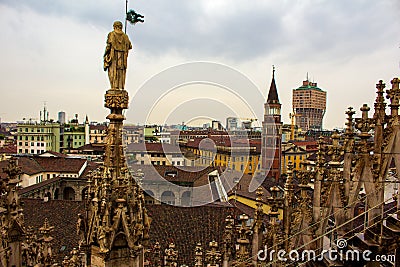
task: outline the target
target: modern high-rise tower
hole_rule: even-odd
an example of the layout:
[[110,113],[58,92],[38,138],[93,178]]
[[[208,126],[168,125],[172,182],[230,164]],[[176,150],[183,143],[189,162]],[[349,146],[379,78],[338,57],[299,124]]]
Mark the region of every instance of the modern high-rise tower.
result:
[[271,83],[268,95],[267,101],[264,105],[264,119],[262,125],[263,127],[262,132],[261,163],[261,167],[263,171],[267,177],[271,177],[277,180],[280,178],[281,172],[281,155],[282,151],[281,147],[282,137],[281,106],[279,99],[276,85],[275,80],[275,69],[273,69],[273,74]]
[[317,87],[317,83],[311,82],[307,79],[303,81],[303,85],[296,89],[293,89],[293,110],[296,115],[296,125],[305,131],[310,130],[322,130],[323,121],[323,117],[325,113],[326,109],[326,92],[321,89]]

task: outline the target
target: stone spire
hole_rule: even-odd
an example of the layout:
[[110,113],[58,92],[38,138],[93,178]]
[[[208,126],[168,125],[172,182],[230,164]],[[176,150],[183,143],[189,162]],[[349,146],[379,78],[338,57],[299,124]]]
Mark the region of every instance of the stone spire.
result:
[[194,266],[197,267],[203,267],[203,250],[200,242],[198,243],[197,244],[195,248],[195,262]]
[[105,93],[105,107],[111,110],[107,117],[109,124],[107,133],[103,166],[91,174],[86,205],[86,215],[82,226],[78,228],[83,240],[81,240],[81,248],[86,251],[86,265],[100,263],[104,266],[134,266],[138,267],[144,265],[144,246],[148,237],[150,221],[145,208],[143,192],[138,184],[137,177],[129,172],[125,158],[122,133],[124,116],[123,111],[128,108],[129,97],[128,92],[120,87],[114,86]]
[[288,168],[287,173],[287,179],[284,188],[284,204],[283,208],[284,218],[283,222],[285,237],[284,247],[288,252],[290,249],[290,242],[289,238],[291,235],[291,228],[293,208],[295,199],[294,192],[293,171],[293,164],[290,160],[287,167]]
[[234,220],[231,215],[228,215],[226,219],[225,220],[225,226],[223,238],[224,241],[223,246],[223,267],[228,267],[230,261],[232,257],[232,255],[234,251],[233,247],[234,227]]
[[211,241],[209,244],[210,249],[206,252],[206,256],[207,266],[210,267],[219,267],[220,265],[221,258],[221,254],[219,250],[218,249],[218,243],[215,241]]
[[249,218],[246,214],[243,214],[239,216],[239,223],[237,231],[238,236],[236,246],[237,246],[236,257],[233,263],[233,266],[239,266],[243,267],[250,266],[252,265],[249,248],[250,243],[249,236],[251,231],[247,225],[247,222]]
[[0,227],[1,232],[0,241],[2,245],[0,252],[0,266],[21,266],[22,260],[22,238],[25,234],[24,223],[21,204],[17,190],[18,183],[21,182],[20,175],[21,171],[17,164],[17,160],[13,158],[9,162],[8,166],[2,170],[8,175],[5,179],[1,179],[0,184],[0,194],[2,198],[0,209],[1,220]]
[[252,240],[252,261],[254,266],[258,265],[257,264],[257,254],[261,247],[262,240],[264,227],[263,223],[264,219],[263,202],[263,191],[262,187],[258,187],[256,191],[256,207],[254,215],[254,220],[252,228],[253,233]]
[[164,263],[164,267],[177,267],[178,253],[179,252],[175,249],[175,245],[174,243],[170,243],[168,248],[166,250],[165,248]]
[[273,73],[270,87],[267,99],[267,103],[270,104],[280,104],[278,94],[276,85],[275,80],[275,66],[273,66]]

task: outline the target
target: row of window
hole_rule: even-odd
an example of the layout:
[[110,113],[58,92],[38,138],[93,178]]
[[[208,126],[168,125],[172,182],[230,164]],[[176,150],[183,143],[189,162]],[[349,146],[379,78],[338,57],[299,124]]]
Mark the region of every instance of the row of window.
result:
[[[50,138],[47,136],[36,136],[37,137],[33,136],[31,136],[30,139],[31,141],[35,141],[35,140],[36,138],[36,142],[37,141],[44,141],[44,139],[48,140]],[[29,136],[18,136],[18,140],[29,140]]]
[[31,150],[27,149],[20,149],[19,148],[18,153],[22,153],[29,154],[27,153],[34,154],[41,154],[45,152],[45,150],[39,150],[29,149]]
[[[44,147],[46,143],[42,142],[36,142],[38,143],[32,142],[30,142],[30,146],[33,146]],[[29,142],[26,142],[22,143],[24,142],[19,142],[18,145],[20,146],[24,146],[22,145],[26,146],[29,146]]]
[[72,135],[75,137],[72,139],[83,139],[86,137],[83,135]]
[[[151,161],[151,164],[154,165],[164,165],[164,166],[166,165],[166,161]],[[172,165],[175,166],[181,166],[181,162],[180,161],[174,162],[176,161],[172,161]],[[141,161],[141,164],[144,165],[144,161]]]
[[306,159],[306,158],[305,154],[304,156],[302,155],[298,156],[294,155],[296,156],[287,156],[289,162],[290,161],[292,160],[295,161],[298,159],[302,160],[305,159]]
[[19,128],[18,131],[19,132],[28,132],[34,133],[32,132],[42,133],[46,133],[44,132],[50,133],[51,131],[51,129],[49,128],[30,128],[31,130],[29,131],[29,128]]

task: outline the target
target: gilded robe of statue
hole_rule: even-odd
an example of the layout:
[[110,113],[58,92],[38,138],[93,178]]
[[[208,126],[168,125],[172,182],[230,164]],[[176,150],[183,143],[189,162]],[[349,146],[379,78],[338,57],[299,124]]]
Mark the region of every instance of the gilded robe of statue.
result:
[[127,59],[129,50],[132,49],[132,46],[128,36],[122,31],[122,23],[118,21],[114,23],[114,30],[108,34],[107,40],[107,44],[106,49],[104,55],[104,71],[108,70],[108,74],[111,87],[111,89],[124,89],[126,73],[127,65]]

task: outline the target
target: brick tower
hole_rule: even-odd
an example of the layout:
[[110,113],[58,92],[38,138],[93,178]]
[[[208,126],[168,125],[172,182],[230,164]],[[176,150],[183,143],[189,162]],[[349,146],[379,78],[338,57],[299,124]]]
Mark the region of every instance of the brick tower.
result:
[[261,153],[262,163],[261,167],[263,172],[265,173],[266,177],[272,177],[278,180],[280,176],[281,172],[281,145],[282,135],[281,108],[281,104],[280,104],[276,85],[275,80],[275,68],[273,68],[273,72],[272,79],[268,95],[267,101],[264,105],[264,119],[262,125],[263,126],[262,133],[262,146]]

